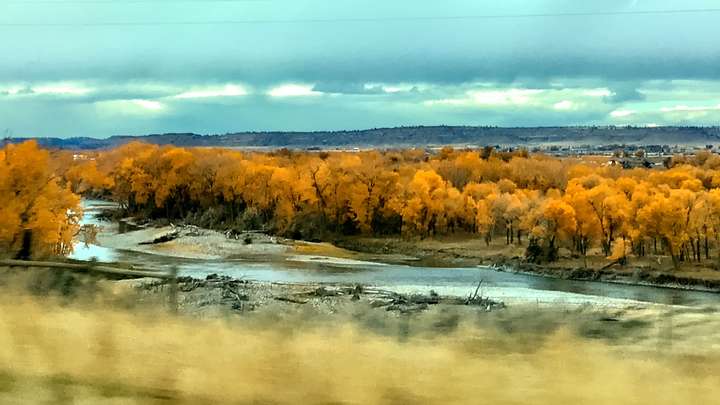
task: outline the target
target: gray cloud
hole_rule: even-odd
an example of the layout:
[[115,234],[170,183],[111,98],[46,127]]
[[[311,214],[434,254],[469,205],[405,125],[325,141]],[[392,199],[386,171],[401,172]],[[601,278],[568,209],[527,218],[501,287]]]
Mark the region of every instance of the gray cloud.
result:
[[[273,82],[277,79],[355,83],[374,81],[424,81],[456,83],[484,79],[511,81],[517,78],[596,77],[615,79],[719,78],[720,49],[715,40],[720,33],[717,23],[718,13],[703,14],[573,17],[439,21],[408,21],[224,25],[212,26],[0,27],[0,32],[19,40],[3,42],[0,49],[13,56],[12,62],[0,65],[0,79],[54,80],[96,78],[124,80],[162,77],[183,80],[198,78],[223,81],[238,80],[261,84]],[[628,11],[632,2],[616,1],[568,2],[540,1],[528,6],[527,2],[511,1],[504,6],[479,6],[473,1],[450,1],[445,8],[404,0],[387,5],[375,0],[374,8],[342,1],[330,6],[320,14],[316,2],[299,0],[294,8],[275,3],[257,4],[251,13],[236,7],[207,6],[203,8],[165,5],[163,15],[150,20],[175,21],[195,21],[245,19],[314,19],[360,17],[517,14],[564,11]],[[12,8],[2,21],[43,21],[50,7],[64,12],[62,21],[86,22],[89,18],[75,7],[44,4]],[[103,17],[91,21],[148,21],[137,5],[97,9],[93,10]],[[675,1],[638,1],[635,8],[652,9],[678,8]],[[714,1],[688,1],[682,8],[711,7]]]
[[[423,124],[551,125],[613,122],[608,113],[614,108],[638,109],[643,102],[692,103],[714,95],[674,84],[680,79],[712,84],[720,81],[719,13],[703,13],[427,20],[428,16],[476,16],[678,9],[676,0],[596,0],[581,2],[566,0],[479,2],[471,0],[447,0],[441,3],[410,0],[320,3],[316,0],[275,1],[269,2],[207,3],[165,2],[161,4],[112,2],[108,4],[10,4],[0,16],[0,53],[5,56],[0,68],[0,128],[13,128],[16,133],[48,135],[110,135],[115,133],[181,131],[218,132],[251,129],[324,129]],[[506,106],[482,107],[477,106],[427,109],[423,101],[466,97],[466,92],[484,85],[538,89],[607,88],[612,94],[598,100],[572,99],[574,108],[556,112],[550,105],[521,109]],[[173,96],[194,87],[222,86],[228,83],[246,84],[255,95],[176,101]],[[259,94],[282,83],[302,83],[330,96],[276,100]],[[91,93],[70,95],[29,93],[36,83],[77,81],[95,89]],[[131,104],[111,104],[113,100],[154,100],[165,108],[144,112]],[[256,23],[229,25],[172,25],[172,22],[224,21],[252,19]],[[682,9],[717,7],[714,0],[686,0]],[[367,83],[410,86],[409,91],[390,93]],[[165,24],[88,26],[84,23],[144,22]],[[2,83],[22,83],[25,94],[5,90]],[[646,88],[664,92],[662,100],[650,96]],[[10,24],[69,24],[61,26],[19,26]],[[293,20],[293,23],[261,23],[270,20]]]
[[326,93],[353,94],[384,94],[383,90],[380,86],[372,87],[366,87],[364,83],[350,83],[338,81],[332,82],[322,82],[318,83],[313,86],[313,91],[316,91]]
[[603,98],[607,103],[621,103],[631,101],[640,101],[645,99],[645,95],[640,92],[634,84],[626,84],[619,86],[612,86],[611,89],[612,94]]

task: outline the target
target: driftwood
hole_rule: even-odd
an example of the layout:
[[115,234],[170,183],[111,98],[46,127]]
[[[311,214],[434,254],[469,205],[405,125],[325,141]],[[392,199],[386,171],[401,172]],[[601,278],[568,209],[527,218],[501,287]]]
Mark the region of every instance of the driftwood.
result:
[[620,264],[621,260],[622,259],[617,259],[619,260],[615,260],[605,265],[598,270],[605,270],[613,266],[613,265]]
[[139,243],[139,245],[143,245],[158,244],[167,242],[183,237],[201,236],[204,232],[196,226],[192,225],[174,226],[176,225],[171,224],[172,229],[165,232],[156,236],[152,239],[148,241],[144,241]]
[[490,302],[489,298],[483,298],[479,291],[483,282],[482,278],[478,283],[478,284],[473,294],[469,295],[465,301],[465,305],[486,305]]
[[229,287],[231,286],[224,285],[223,288],[223,297],[227,298],[231,298],[239,302],[246,301],[250,300],[247,294],[242,294],[238,291],[236,289]]
[[228,276],[221,276],[214,273],[213,274],[207,275],[205,279],[198,279],[191,277],[184,276],[182,277],[178,277],[178,282],[180,285],[180,290],[184,292],[189,292],[201,287],[212,286],[219,286],[223,288],[232,288],[237,289],[238,285],[247,284],[251,282],[251,280],[243,278],[236,278]]
[[273,297],[275,300],[284,302],[288,302],[298,304],[305,304],[308,302],[307,300],[303,301],[288,297],[276,296],[278,297]]
[[478,293],[483,281],[482,279],[481,279],[478,284],[473,295],[469,297],[468,296],[468,301],[470,301],[477,298],[478,297]]
[[146,245],[163,243],[171,241],[180,237],[180,229],[174,229],[172,230],[154,238],[154,239],[147,241],[140,242],[139,245]]
[[402,294],[391,291],[379,289],[367,289],[366,293],[378,296],[378,298],[370,302],[372,307],[380,308],[384,307],[388,311],[397,311],[404,313],[418,312],[427,309],[429,305],[439,304],[441,300],[438,294],[431,290],[429,295],[415,294]]
[[[396,311],[403,314],[409,314],[425,310],[434,305],[441,304],[471,306],[477,306],[489,311],[494,308],[503,308],[504,304],[482,296],[481,287],[484,280],[480,280],[467,297],[453,297],[441,296],[436,292],[431,290],[428,294],[404,294],[385,289],[360,285],[317,285],[306,290],[272,297],[273,300],[294,304],[302,305],[315,301],[329,299],[342,299],[359,300],[363,297],[368,300],[370,305],[375,308],[382,308],[388,311]],[[250,297],[242,293],[241,284],[246,284],[252,282],[248,280],[240,280],[225,276],[212,274],[203,279],[195,279],[188,277],[178,277],[179,289],[186,292],[203,287],[222,288],[222,297],[232,304],[233,309],[240,310],[253,309],[254,305],[250,301]],[[275,282],[271,285],[298,286],[293,283]]]
[[223,292],[222,294],[223,298],[227,298],[232,301],[231,308],[235,310],[239,310],[242,311],[246,309],[252,310],[254,307],[254,305],[248,303],[249,299],[248,295],[240,293],[236,288],[226,283],[227,284],[223,284]]
[[298,296],[311,297],[334,297],[338,296],[351,295],[359,298],[359,295],[363,293],[364,289],[361,285],[357,285],[353,287],[331,287],[321,286],[313,290],[301,292],[294,294]]
[[371,295],[375,295],[379,298],[371,301],[371,306],[376,307],[385,307],[388,311],[397,310],[404,313],[421,311],[432,305],[443,303],[453,305],[467,305],[480,306],[484,308],[488,311],[494,308],[504,308],[504,303],[492,300],[488,297],[484,297],[480,294],[480,290],[483,280],[480,281],[474,291],[467,298],[455,297],[443,297],[431,290],[428,295],[418,294],[402,294],[387,290],[372,288],[366,288],[364,292]]

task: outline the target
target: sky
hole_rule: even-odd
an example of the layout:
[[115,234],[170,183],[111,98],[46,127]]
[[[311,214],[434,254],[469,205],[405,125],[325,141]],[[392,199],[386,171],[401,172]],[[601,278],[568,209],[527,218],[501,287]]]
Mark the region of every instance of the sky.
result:
[[329,130],[420,125],[552,126],[557,125],[720,125],[720,3],[716,0],[505,0],[501,1],[445,0],[0,0],[0,133],[4,136],[105,137],[113,135],[174,132],[221,133],[255,130]]

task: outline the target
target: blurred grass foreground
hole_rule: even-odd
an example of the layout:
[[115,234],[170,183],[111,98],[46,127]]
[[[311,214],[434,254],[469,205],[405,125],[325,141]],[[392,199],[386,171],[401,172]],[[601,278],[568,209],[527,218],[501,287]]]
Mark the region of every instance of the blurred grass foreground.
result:
[[4,295],[0,300],[0,404],[151,404],[174,403],[193,404],[216,403],[257,404],[371,404],[449,403],[466,404],[646,404],[715,403],[720,396],[720,363],[717,355],[666,354],[640,347],[627,350],[604,341],[584,338],[564,328],[542,336],[507,334],[467,324],[445,333],[420,333],[400,338],[396,335],[373,332],[350,320],[332,323],[309,323],[301,317],[260,320],[201,320],[145,310],[54,302],[36,297]]

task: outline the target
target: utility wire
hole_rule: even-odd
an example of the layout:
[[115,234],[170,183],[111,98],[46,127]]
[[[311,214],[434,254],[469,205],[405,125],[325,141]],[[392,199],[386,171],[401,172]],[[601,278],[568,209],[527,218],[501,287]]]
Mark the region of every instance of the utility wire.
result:
[[106,22],[43,22],[39,23],[31,22],[0,22],[0,27],[91,27],[114,26],[154,26],[193,25],[249,25],[272,24],[312,24],[345,23],[401,22],[484,20],[520,19],[566,17],[630,16],[643,15],[670,15],[720,13],[720,8],[705,8],[703,9],[648,10],[626,11],[589,12],[553,13],[514,14],[439,16],[416,16],[339,18],[317,19],[277,19],[217,20],[195,21],[188,20],[182,21],[142,21],[132,22],[128,21]]
[[24,5],[56,5],[60,6],[80,4],[97,4],[120,5],[140,3],[161,5],[159,4],[188,3],[266,3],[273,0],[4,0],[4,4],[19,6]]

